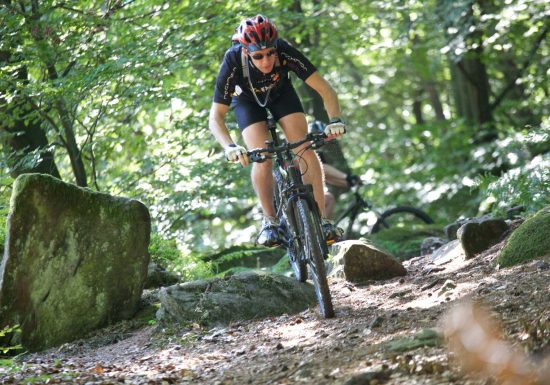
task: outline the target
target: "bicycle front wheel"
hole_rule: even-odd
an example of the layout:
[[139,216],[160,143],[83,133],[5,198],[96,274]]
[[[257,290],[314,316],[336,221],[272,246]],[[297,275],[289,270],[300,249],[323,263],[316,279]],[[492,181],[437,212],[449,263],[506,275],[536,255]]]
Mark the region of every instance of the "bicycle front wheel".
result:
[[421,210],[410,206],[399,206],[383,212],[374,225],[371,231],[372,234],[376,233],[384,229],[397,227],[401,228],[414,229],[417,225],[434,223],[432,219],[428,214]]
[[321,313],[324,318],[330,318],[334,317],[334,311],[326,274],[325,263],[326,245],[324,237],[322,232],[319,215],[312,211],[307,201],[303,199],[298,199],[295,204],[296,219],[298,223],[301,244],[309,265]]
[[307,268],[298,239],[295,235],[297,233],[292,222],[287,216],[283,207],[283,199],[281,194],[284,188],[284,181],[279,171],[276,168],[273,172],[274,180],[274,204],[279,220],[282,231],[284,235],[284,242],[292,271],[296,279],[301,282],[305,282],[307,279]]

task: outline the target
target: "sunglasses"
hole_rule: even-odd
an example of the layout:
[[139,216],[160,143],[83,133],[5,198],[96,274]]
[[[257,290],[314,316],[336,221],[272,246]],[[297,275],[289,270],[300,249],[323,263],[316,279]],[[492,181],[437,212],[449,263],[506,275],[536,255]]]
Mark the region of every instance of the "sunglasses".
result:
[[250,56],[255,60],[262,60],[264,57],[265,56],[269,58],[270,57],[276,54],[276,49],[271,49],[271,50],[266,53],[267,54],[257,53]]

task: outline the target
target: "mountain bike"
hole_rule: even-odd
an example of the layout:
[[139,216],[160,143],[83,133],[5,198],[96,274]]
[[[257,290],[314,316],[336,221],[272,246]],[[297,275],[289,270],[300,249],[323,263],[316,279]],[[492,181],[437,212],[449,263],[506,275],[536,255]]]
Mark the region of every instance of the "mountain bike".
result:
[[337,226],[343,225],[345,229],[344,236],[345,239],[352,239],[367,234],[374,234],[388,228],[413,228],[420,224],[432,224],[433,220],[429,215],[420,209],[409,206],[399,206],[380,212],[373,207],[372,203],[364,199],[358,190],[363,184],[359,183],[352,187],[353,196],[353,200],[342,214],[334,221]]
[[253,162],[263,162],[269,159],[273,159],[274,192],[274,203],[279,221],[283,244],[286,249],[294,273],[297,280],[304,282],[308,279],[308,267],[314,285],[322,316],[326,318],[334,317],[334,310],[326,276],[325,260],[328,256],[328,249],[322,228],[320,212],[313,194],[313,187],[309,184],[304,184],[299,164],[300,154],[295,154],[292,150],[309,143],[302,151],[319,148],[325,143],[325,134],[307,134],[303,140],[290,143],[279,138],[276,131],[276,124],[273,118],[268,116],[268,127],[271,134],[271,141],[266,141],[266,148],[255,149],[248,152],[249,159]]

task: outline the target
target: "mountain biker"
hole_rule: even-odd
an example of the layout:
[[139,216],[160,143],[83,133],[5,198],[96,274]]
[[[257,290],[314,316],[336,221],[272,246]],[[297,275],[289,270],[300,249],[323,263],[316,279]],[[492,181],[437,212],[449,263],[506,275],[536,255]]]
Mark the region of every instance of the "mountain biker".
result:
[[[267,118],[268,109],[281,126],[287,140],[291,142],[297,141],[306,136],[308,127],[303,108],[289,77],[289,71],[293,72],[321,96],[330,119],[329,123],[324,131],[330,140],[345,133],[345,126],[340,117],[340,109],[337,94],[330,85],[318,72],[316,68],[301,52],[284,40],[278,37],[278,32],[274,24],[262,14],[243,20],[237,28],[232,40],[236,43],[226,51],[216,82],[214,96],[209,118],[209,128],[219,144],[223,146],[226,158],[233,162],[240,162],[243,167],[249,163],[245,148],[235,143],[230,135],[225,122],[225,117],[231,107],[234,112],[247,149],[263,147],[268,139]],[[258,243],[268,246],[275,246],[281,243],[276,213],[273,204],[273,181],[271,160],[263,163],[253,163],[251,176],[253,187],[259,199],[264,216]],[[313,149],[303,152],[303,146],[294,151],[300,155],[299,161],[305,183],[313,184],[314,196],[324,219],[323,173],[319,160]],[[334,225],[329,221],[323,220],[323,228],[328,240],[337,236]]]
[[[323,149],[316,151],[321,161],[324,175],[324,180],[327,185],[330,185],[348,190],[352,187],[361,183],[359,176],[352,174],[348,174],[340,170],[334,166],[327,163],[326,158],[323,153]],[[333,212],[336,202],[336,198],[326,187],[324,191],[325,203],[325,214],[328,219],[333,219]],[[308,132],[315,133],[324,132],[327,125],[317,119],[308,125]]]

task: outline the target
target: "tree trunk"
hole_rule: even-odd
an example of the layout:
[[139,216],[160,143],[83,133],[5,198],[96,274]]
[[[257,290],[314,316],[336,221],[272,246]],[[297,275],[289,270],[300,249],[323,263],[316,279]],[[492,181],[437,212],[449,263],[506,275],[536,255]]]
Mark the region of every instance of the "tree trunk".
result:
[[457,111],[458,116],[462,118],[469,124],[479,129],[476,142],[480,143],[484,143],[492,141],[497,138],[497,134],[493,124],[493,119],[489,101],[490,89],[486,69],[484,64],[480,59],[478,53],[472,57],[464,57],[455,63],[451,63],[451,74],[453,78],[454,94]]
[[8,165],[10,168],[10,175],[14,178],[24,173],[37,173],[48,174],[60,179],[61,177],[54,159],[53,153],[47,149],[49,145],[46,135],[42,130],[38,121],[33,121],[26,124],[20,120],[15,123],[14,127],[0,127],[0,130],[10,134],[11,138],[7,142],[10,149],[8,159]]
[[[14,178],[24,173],[39,173],[48,174],[61,179],[60,174],[55,162],[53,153],[49,149],[50,145],[46,135],[41,126],[41,121],[38,117],[28,118],[33,112],[24,97],[19,95],[15,95],[8,105],[0,109],[0,114],[6,117],[0,124],[0,131],[7,134],[6,144],[8,145],[5,149],[8,155],[8,166],[10,170],[10,175]],[[28,74],[25,66],[21,66],[13,75],[13,78],[21,81],[26,82]],[[0,63],[7,63],[13,58],[9,51],[0,51]],[[0,104],[5,105],[7,100],[1,99]],[[13,94],[18,91],[12,89],[7,91]]]
[[424,124],[424,118],[422,115],[422,106],[421,93],[420,91],[418,97],[415,98],[413,102],[413,113],[416,124]]
[[[75,179],[77,185],[83,187],[87,187],[87,182],[86,171],[82,159],[82,155],[77,143],[74,131],[74,126],[72,118],[63,96],[59,96],[55,103],[55,107],[58,113],[65,137],[65,144],[69,156],[72,169]],[[44,58],[43,64],[50,80],[54,81],[59,78],[54,55]],[[39,24],[32,35],[35,42],[36,43],[48,48],[55,52],[55,49],[44,35],[44,31]],[[33,0],[32,5],[32,11],[26,15],[26,19],[34,22],[42,17],[39,7],[39,1]]]
[[431,81],[423,85],[428,93],[430,103],[435,113],[437,121],[442,121],[446,120],[445,114],[444,114],[440,96],[439,91],[437,90],[435,82]]
[[87,187],[87,182],[86,171],[82,159],[81,152],[76,141],[73,126],[73,122],[69,115],[69,113],[63,101],[61,100],[57,103],[57,107],[64,131],[66,144],[73,172],[77,185],[83,187]]
[[[475,0],[470,3],[458,3],[450,1],[438,0],[438,10],[444,22],[445,32],[452,28],[460,31],[460,35],[447,35],[451,42],[458,39],[463,39],[466,43],[467,51],[457,58],[449,57],[449,63],[451,71],[453,92],[456,110],[458,117],[462,118],[471,126],[477,128],[476,143],[484,143],[492,141],[497,138],[497,133],[493,122],[493,118],[489,101],[490,89],[486,67],[482,60],[483,52],[483,33],[476,24],[476,20],[474,16],[473,7],[476,3],[482,10],[489,6],[481,0]],[[451,14],[461,15],[457,18],[451,19],[444,16]]]

